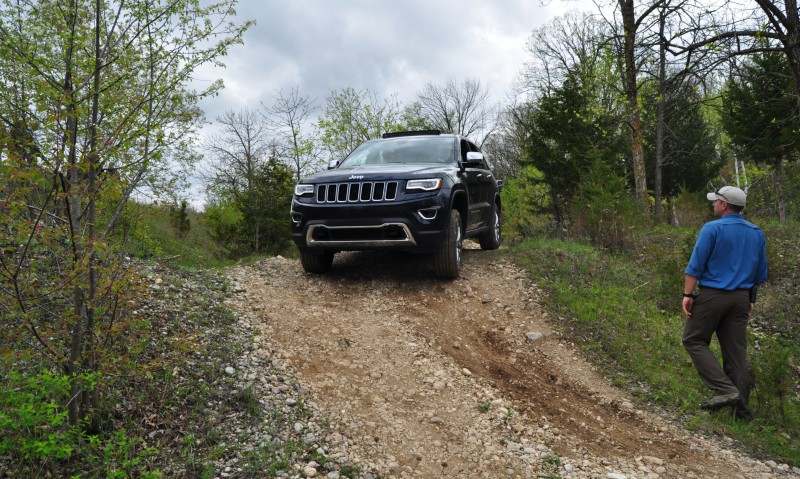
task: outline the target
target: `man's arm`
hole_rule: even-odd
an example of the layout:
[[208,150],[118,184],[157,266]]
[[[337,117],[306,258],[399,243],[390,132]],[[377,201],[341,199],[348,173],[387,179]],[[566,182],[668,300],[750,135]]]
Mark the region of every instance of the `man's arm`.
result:
[[755,304],[756,303],[758,286],[755,285],[750,288],[749,295],[749,300],[750,304],[749,313],[747,314],[751,314],[754,310]]

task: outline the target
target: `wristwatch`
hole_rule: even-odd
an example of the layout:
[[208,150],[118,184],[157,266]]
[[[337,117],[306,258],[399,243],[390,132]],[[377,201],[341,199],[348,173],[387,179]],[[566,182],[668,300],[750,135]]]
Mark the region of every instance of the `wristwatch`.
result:
[[696,296],[692,293],[685,293],[684,291],[683,296],[684,297],[689,297],[693,298]]

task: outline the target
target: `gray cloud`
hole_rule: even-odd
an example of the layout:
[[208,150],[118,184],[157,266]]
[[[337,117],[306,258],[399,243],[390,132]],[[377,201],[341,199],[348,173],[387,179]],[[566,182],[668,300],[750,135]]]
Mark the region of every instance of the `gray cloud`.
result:
[[383,97],[395,94],[404,102],[412,100],[427,82],[441,84],[450,79],[478,78],[490,90],[496,102],[502,100],[525,59],[524,44],[532,29],[563,13],[566,7],[574,8],[576,4],[553,3],[545,7],[532,0],[508,0],[501,2],[482,0],[400,0],[390,1],[368,0],[241,0],[237,9],[239,19],[254,19],[257,23],[245,36],[245,45],[236,45],[225,59],[226,69],[208,68],[198,73],[200,82],[222,78],[227,86],[221,95],[202,104],[208,119],[212,121],[224,111],[257,106],[262,101],[268,104],[276,91],[299,87],[301,94],[317,99],[320,106],[330,91],[350,87],[360,90],[367,89]]

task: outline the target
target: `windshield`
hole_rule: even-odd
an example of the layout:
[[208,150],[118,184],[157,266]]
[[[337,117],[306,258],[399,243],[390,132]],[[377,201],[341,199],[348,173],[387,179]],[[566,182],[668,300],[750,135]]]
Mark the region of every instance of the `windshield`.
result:
[[352,152],[339,166],[345,168],[366,165],[391,164],[423,164],[427,163],[436,164],[450,163],[454,161],[454,149],[455,143],[453,139],[448,137],[404,137],[395,139],[370,141],[363,143]]

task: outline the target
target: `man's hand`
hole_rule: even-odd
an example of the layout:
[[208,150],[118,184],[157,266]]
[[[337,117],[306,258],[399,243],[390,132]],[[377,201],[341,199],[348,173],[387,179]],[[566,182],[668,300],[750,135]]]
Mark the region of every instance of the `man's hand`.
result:
[[[689,319],[692,315],[692,309],[694,301],[694,297],[684,297],[683,300],[682,304],[683,310],[687,317]],[[752,304],[751,306],[751,311],[752,309]]]

